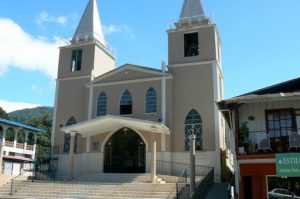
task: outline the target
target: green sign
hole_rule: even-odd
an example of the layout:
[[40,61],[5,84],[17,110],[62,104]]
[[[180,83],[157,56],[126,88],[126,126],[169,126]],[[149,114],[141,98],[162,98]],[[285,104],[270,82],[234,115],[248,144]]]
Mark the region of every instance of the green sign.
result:
[[280,154],[276,154],[276,175],[280,177],[300,177],[300,153],[284,153]]

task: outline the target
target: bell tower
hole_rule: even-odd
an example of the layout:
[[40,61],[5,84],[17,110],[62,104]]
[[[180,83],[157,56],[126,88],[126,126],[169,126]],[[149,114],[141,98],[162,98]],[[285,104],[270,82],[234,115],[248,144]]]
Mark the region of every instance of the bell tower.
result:
[[[220,181],[221,170],[220,161],[220,149],[222,149],[220,138],[223,133],[222,119],[215,102],[223,99],[223,76],[221,62],[221,43],[217,27],[211,17],[205,14],[202,4],[200,0],[184,0],[179,19],[170,24],[170,28],[167,32],[168,36],[168,66],[169,72],[173,75],[172,86],[173,90],[172,95],[172,121],[172,151],[183,155],[179,156],[174,155],[172,158],[177,160],[186,156],[185,141],[190,133],[198,132],[197,142],[201,143],[201,150],[196,151],[199,155],[195,156],[203,158],[195,161],[199,164],[211,166],[215,168],[215,181]],[[194,111],[200,114],[201,125],[196,128],[192,127],[192,132],[187,132],[185,123],[187,115],[190,111]]]
[[111,70],[115,69],[115,56],[109,45],[105,40],[96,0],[89,0],[75,33],[70,41],[66,42],[66,44],[60,47],[59,61],[56,88],[55,104],[52,131],[52,145],[58,145],[62,150],[64,141],[64,136],[60,129],[61,127],[66,126],[67,122],[70,118],[74,118],[76,122],[81,122],[87,120],[88,117],[89,101],[91,97],[91,90],[88,86],[93,79],[93,78],[101,75]]

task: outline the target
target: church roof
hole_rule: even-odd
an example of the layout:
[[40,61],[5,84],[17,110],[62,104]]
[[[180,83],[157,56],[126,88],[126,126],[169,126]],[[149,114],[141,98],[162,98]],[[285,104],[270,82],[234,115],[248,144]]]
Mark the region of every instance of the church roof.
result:
[[181,11],[180,18],[188,18],[198,16],[203,16],[205,15],[201,2],[201,0],[184,0],[184,3]]
[[105,41],[103,32],[102,28],[102,24],[100,19],[99,12],[97,4],[97,0],[89,0],[89,2],[80,21],[80,22],[73,37],[73,41],[77,40],[90,39],[95,39],[97,40],[104,45],[105,45]]

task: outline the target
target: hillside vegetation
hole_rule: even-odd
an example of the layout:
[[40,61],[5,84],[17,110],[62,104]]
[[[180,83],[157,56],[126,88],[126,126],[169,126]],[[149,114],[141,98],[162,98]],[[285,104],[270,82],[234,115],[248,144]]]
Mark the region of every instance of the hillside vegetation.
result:
[[12,112],[8,113],[8,116],[10,119],[11,120],[22,123],[27,123],[27,122],[36,118],[40,118],[46,115],[48,115],[52,120],[53,114],[53,107],[39,107],[35,108],[19,110]]

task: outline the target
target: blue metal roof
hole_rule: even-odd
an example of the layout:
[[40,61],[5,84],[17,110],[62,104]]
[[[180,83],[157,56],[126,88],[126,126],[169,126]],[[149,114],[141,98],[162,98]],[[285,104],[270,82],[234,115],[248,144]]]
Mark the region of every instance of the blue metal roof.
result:
[[38,132],[43,133],[47,133],[47,131],[43,129],[30,126],[30,125],[23,124],[18,122],[13,121],[1,118],[0,119],[0,123],[4,123],[12,125],[19,127],[23,127],[22,128]]

